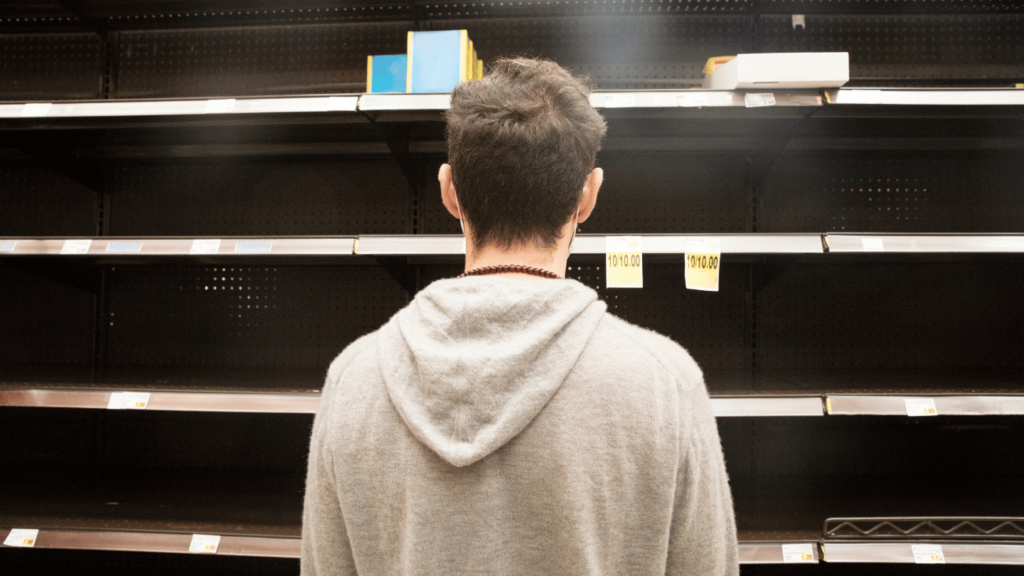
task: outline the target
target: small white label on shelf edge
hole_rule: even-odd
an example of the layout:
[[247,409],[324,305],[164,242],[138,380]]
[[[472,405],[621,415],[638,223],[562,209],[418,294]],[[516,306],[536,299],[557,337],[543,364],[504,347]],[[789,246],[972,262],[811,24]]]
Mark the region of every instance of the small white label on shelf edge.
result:
[[915,562],[918,564],[945,564],[944,556],[941,545],[912,544],[911,546]]
[[21,113],[21,117],[45,117],[48,113],[52,105],[51,103],[26,103],[22,109]]
[[938,416],[934,399],[930,398],[905,398],[905,403],[907,415],[911,417],[920,416]]
[[107,243],[106,252],[109,253],[139,253],[142,249],[142,242],[129,242],[111,241]]
[[190,255],[205,255],[216,254],[218,253],[221,241],[220,239],[194,239],[190,251]]
[[17,244],[17,241],[12,241],[9,240],[5,241],[0,241],[0,252],[14,252],[15,248]]
[[130,409],[141,410],[147,408],[150,397],[150,393],[146,392],[115,392],[110,394],[110,398],[108,402],[107,409]]
[[642,248],[642,239],[638,236],[606,236],[606,288],[643,288]]
[[801,544],[782,544],[782,550],[784,563],[811,563],[815,562],[813,550],[813,544],[809,543],[803,543]]
[[4,546],[19,547],[34,547],[38,537],[39,529],[25,529],[13,528],[4,541]]
[[884,252],[884,244],[882,238],[862,238],[862,245],[864,252]]
[[775,106],[776,104],[775,98],[773,93],[747,93],[744,98],[746,107],[756,107]]
[[695,93],[693,94],[683,94],[679,96],[678,103],[679,107],[704,107],[709,105],[709,99],[707,93]]
[[233,110],[236,100],[234,99],[212,99],[207,101],[207,104],[204,112],[208,114],[225,113],[229,113]]
[[82,255],[87,254],[91,246],[92,240],[90,239],[70,239],[65,241],[61,249],[61,255]]
[[604,107],[607,108],[614,108],[635,107],[635,94],[611,94],[605,96]]
[[271,252],[273,241],[240,241],[236,243],[235,252],[242,254],[263,254]]
[[219,535],[213,535],[193,534],[189,549],[189,553],[203,553],[216,554],[218,549],[221,538]]

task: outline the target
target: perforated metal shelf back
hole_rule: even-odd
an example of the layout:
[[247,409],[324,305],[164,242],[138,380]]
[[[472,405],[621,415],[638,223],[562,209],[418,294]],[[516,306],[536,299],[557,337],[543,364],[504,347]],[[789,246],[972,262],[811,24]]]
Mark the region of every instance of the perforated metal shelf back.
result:
[[1024,232],[1024,211],[1005,209],[1019,203],[1019,184],[1024,178],[1024,166],[1019,155],[974,155],[916,152],[906,153],[855,155],[803,155],[783,156],[768,175],[761,198],[759,229],[765,232],[962,232]]
[[161,165],[125,164],[113,169],[110,178],[110,235],[324,235],[403,234],[412,232],[412,196],[398,166],[390,157],[355,161],[311,163],[263,162],[165,164]]
[[9,264],[0,264],[0,359],[0,380],[5,369],[3,364],[90,364],[93,359],[94,317],[95,296],[91,293]]
[[1024,64],[1024,55],[1019,48],[1024,37],[1024,15],[1016,14],[978,15],[807,15],[805,28],[794,27],[790,15],[769,15],[760,17],[757,48],[758,52],[849,52],[851,85],[881,81],[890,85],[934,85],[934,80],[943,80],[955,85],[957,80],[985,80],[994,86],[1006,85],[1008,81],[1018,79]]
[[110,267],[108,274],[106,330],[110,365],[155,365],[197,367],[317,367],[325,374],[329,364],[349,343],[379,327],[408,301],[408,295],[383,269],[371,266],[232,266]]
[[0,236],[90,236],[96,234],[97,224],[98,193],[54,170],[28,166],[17,167],[6,165],[0,168]]
[[961,262],[950,265],[929,263],[793,265],[757,296],[757,368],[792,370],[811,369],[1020,367],[1024,362],[1024,307],[1019,296],[1024,288],[1024,271],[1014,265]]
[[367,54],[405,53],[406,31],[412,29],[412,22],[390,22],[386,23],[361,23],[123,32],[118,43],[119,67],[116,88],[116,97],[133,98],[192,96],[230,96],[243,95],[358,92],[365,91]]
[[90,33],[68,33],[64,34],[0,34],[0,76],[4,79],[0,84],[0,100],[34,100],[94,99],[101,96],[104,63],[102,59],[102,43],[97,35]]
[[723,264],[721,272],[721,292],[711,293],[685,290],[684,271],[682,265],[644,265],[644,289],[607,288],[603,265],[572,265],[566,275],[596,290],[608,306],[608,312],[625,320],[668,336],[687,349],[702,368],[737,370],[749,365],[749,341],[747,330],[746,310],[747,266]]

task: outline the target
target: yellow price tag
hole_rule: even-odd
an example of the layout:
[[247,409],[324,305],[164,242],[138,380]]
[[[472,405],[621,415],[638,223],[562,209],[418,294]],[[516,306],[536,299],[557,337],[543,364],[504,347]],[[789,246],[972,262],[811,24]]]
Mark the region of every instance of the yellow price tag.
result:
[[692,239],[686,241],[685,283],[688,290],[719,291],[720,250],[720,242],[716,239]]
[[641,238],[637,236],[607,236],[606,241],[606,288],[643,288],[642,251]]

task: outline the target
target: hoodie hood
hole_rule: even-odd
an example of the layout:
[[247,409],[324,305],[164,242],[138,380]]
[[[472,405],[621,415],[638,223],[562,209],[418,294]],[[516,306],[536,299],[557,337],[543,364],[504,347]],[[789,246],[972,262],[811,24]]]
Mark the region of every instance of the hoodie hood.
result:
[[543,280],[482,276],[437,281],[418,293],[411,304],[394,316],[381,330],[378,339],[378,360],[387,391],[396,409],[414,436],[451,464],[462,467],[484,458],[512,439],[536,417],[565,380],[603,317],[606,307],[593,290],[573,280]]

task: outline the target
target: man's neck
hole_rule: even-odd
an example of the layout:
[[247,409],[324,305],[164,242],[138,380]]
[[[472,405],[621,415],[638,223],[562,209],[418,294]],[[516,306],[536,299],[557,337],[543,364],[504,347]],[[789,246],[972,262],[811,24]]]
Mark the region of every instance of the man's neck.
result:
[[[467,244],[466,271],[492,266],[509,265],[519,265],[536,268],[552,272],[561,277],[565,276],[567,260],[567,250],[559,244],[554,251],[545,250],[530,246],[515,247],[507,250],[490,246],[486,246],[477,251]],[[541,279],[542,277],[519,273],[503,273],[502,276],[531,278]]]

